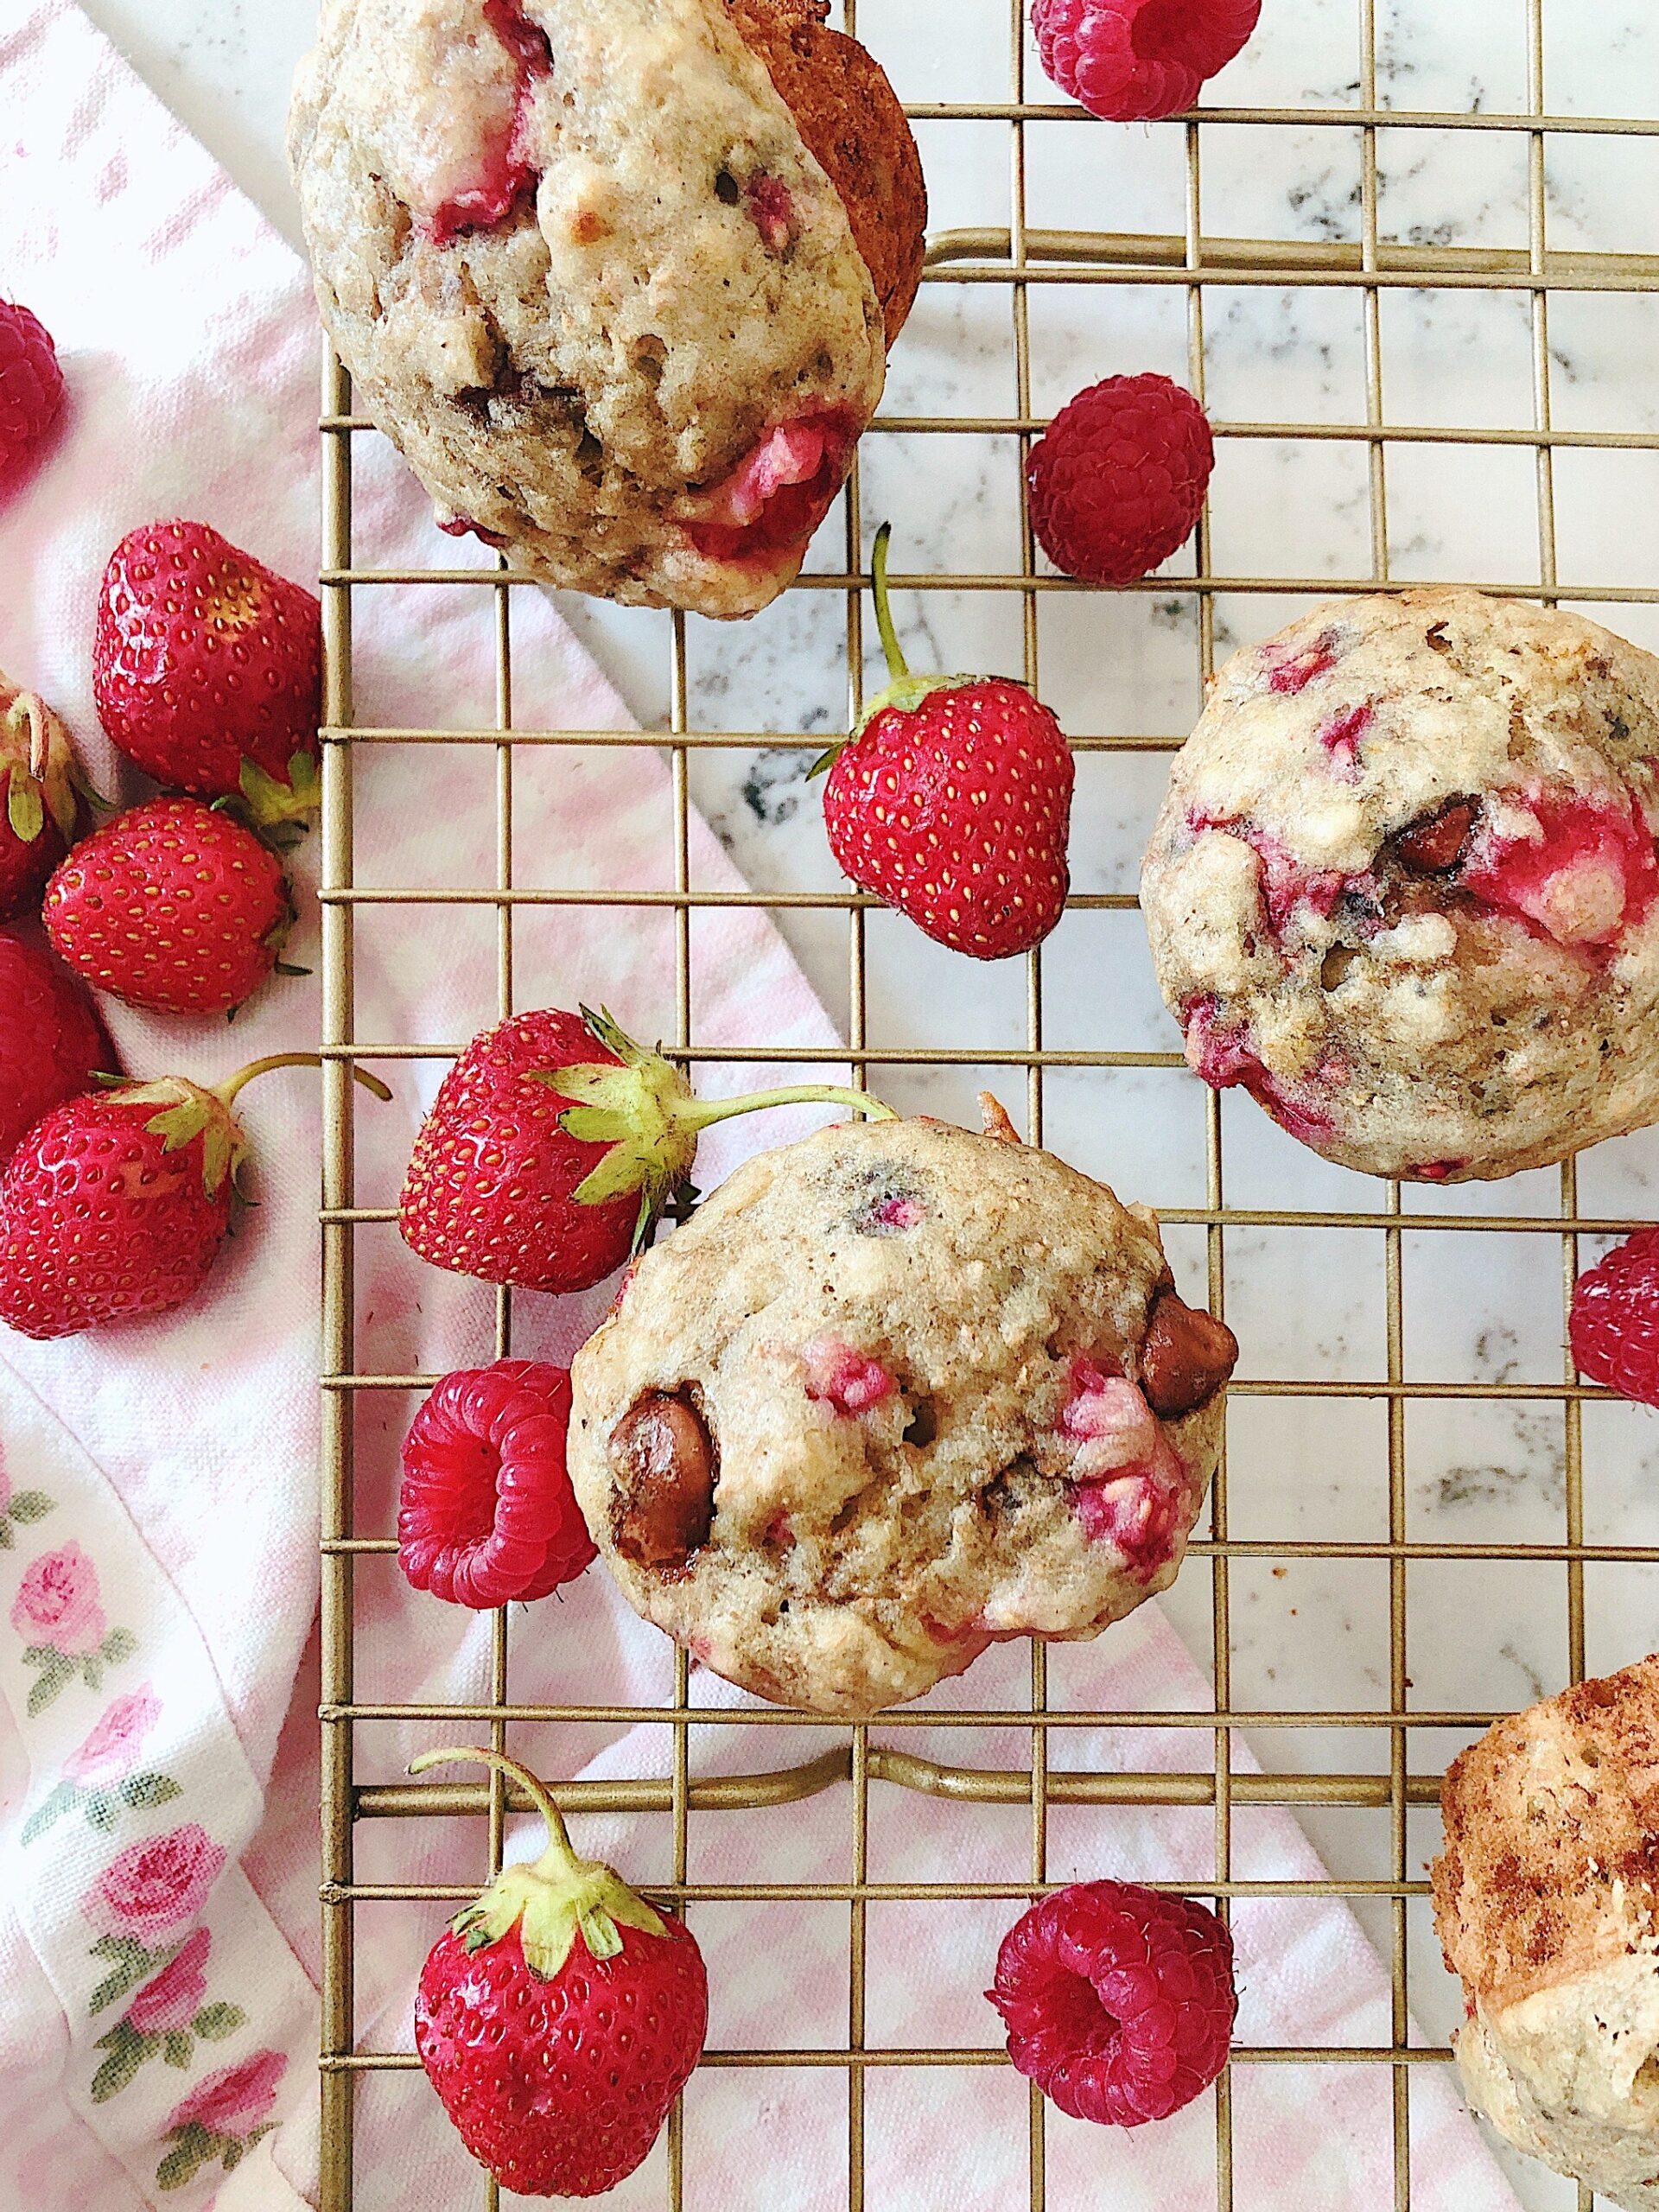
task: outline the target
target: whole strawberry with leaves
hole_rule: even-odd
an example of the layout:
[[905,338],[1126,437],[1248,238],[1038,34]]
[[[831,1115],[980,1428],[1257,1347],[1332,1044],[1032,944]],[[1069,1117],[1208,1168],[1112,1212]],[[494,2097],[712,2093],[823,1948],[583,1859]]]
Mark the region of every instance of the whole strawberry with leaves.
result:
[[823,809],[831,849],[851,881],[900,910],[930,938],[975,959],[997,960],[1031,951],[1057,926],[1069,891],[1068,842],[1076,766],[1056,716],[1023,685],[1004,677],[918,676],[910,673],[893,620],[887,583],[891,525],[883,525],[874,545],[874,588],[878,625],[892,680],[888,690],[869,703],[849,741],[825,753],[812,772],[829,772]]
[[891,1109],[858,1090],[814,1085],[788,1087],[734,1099],[702,1100],[664,1055],[636,1045],[610,1016],[584,1009],[579,1014],[543,1010],[518,1014],[474,1039],[446,1077],[416,1141],[398,1215],[404,1242],[430,1263],[489,1282],[558,1294],[583,1290],[606,1279],[643,1244],[668,1202],[689,1182],[701,1131],[719,1122],[775,1105],[829,1103],[874,1118],[892,1118]]
[[512,1865],[455,1918],[429,1955],[416,1997],[415,2041],[423,2065],[468,2151],[508,2190],[528,2196],[594,2197],[614,2187],[642,2164],[702,2050],[708,2020],[707,1974],[696,1942],[682,1923],[655,1910],[606,1865],[577,1858],[556,1804],[539,1780],[512,1758],[482,1750],[434,1751],[411,1763],[411,1774],[449,1760],[478,1759],[520,1783],[548,1823],[548,1848],[534,1865]]
[[[0,1322],[36,1340],[64,1338],[106,1324],[165,1314],[186,1304],[203,1285],[231,1228],[247,1141],[232,1106],[247,1084],[279,1067],[320,1065],[313,1055],[285,1053],[259,1061],[213,1088],[179,1077],[143,1083],[113,1082],[99,1094],[73,1098],[47,1114],[20,1142],[0,1179]],[[376,1079],[354,1071],[376,1096],[391,1096]]]
[[227,1013],[239,1007],[281,965],[280,954],[296,918],[291,893],[280,861],[262,839],[227,813],[190,798],[156,799],[117,817],[73,849],[51,876],[41,910],[48,931],[60,956],[89,983],[131,1004],[157,1012],[186,1014]]
[[67,732],[62,721],[37,695],[15,687],[0,673],[0,920],[9,919],[38,902],[43,887],[75,835],[79,814],[79,772]]
[[260,828],[298,833],[296,825],[319,802],[317,761],[321,699],[321,613],[316,596],[270,569],[203,524],[174,518],[129,532],[110,558],[99,597],[94,644],[93,695],[110,740],[161,785],[209,799],[238,798]]

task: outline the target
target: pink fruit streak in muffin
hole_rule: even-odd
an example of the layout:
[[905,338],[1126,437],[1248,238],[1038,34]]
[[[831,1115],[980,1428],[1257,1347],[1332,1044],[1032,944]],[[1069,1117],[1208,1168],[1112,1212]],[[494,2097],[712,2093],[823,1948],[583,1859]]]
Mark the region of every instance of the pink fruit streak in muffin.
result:
[[1475,895],[1522,920],[1529,928],[1562,945],[1606,949],[1643,918],[1659,896],[1659,863],[1653,836],[1631,804],[1536,791],[1528,793],[1522,804],[1537,825],[1539,834],[1509,836],[1488,830],[1463,865],[1460,881]]
[[783,180],[762,172],[751,181],[746,196],[747,211],[769,251],[779,256],[785,252],[795,237],[795,204],[793,196]]
[[1308,868],[1273,834],[1242,818],[1194,813],[1189,815],[1189,827],[1195,836],[1215,830],[1247,845],[1256,855],[1260,868],[1263,906],[1274,933],[1281,932],[1298,908],[1305,906],[1321,919],[1331,915],[1350,880],[1337,872]]
[[1331,671],[1340,658],[1337,633],[1327,630],[1306,646],[1290,651],[1281,640],[1271,641],[1262,648],[1260,657],[1268,690],[1279,696],[1297,696],[1315,679]]
[[868,1358],[838,1338],[823,1337],[812,1339],[799,1349],[808,1398],[827,1405],[840,1417],[856,1418],[883,1402],[896,1388],[893,1376],[877,1362]]
[[858,436],[855,421],[846,410],[826,410],[773,427],[730,475],[701,494],[700,512],[683,525],[691,544],[704,558],[722,563],[770,564],[800,550],[822,522],[844,481],[849,457]]
[[1071,1395],[1061,1414],[1061,1430],[1077,1444],[1071,1494],[1074,1512],[1090,1539],[1109,1543],[1122,1554],[1130,1573],[1148,1581],[1173,1556],[1186,1524],[1185,1469],[1139,1388],[1123,1377],[1109,1376],[1094,1361],[1078,1359],[1071,1370]]
[[480,168],[475,180],[438,207],[429,218],[426,227],[435,244],[445,247],[463,233],[502,224],[535,190],[539,174],[526,155],[527,129],[534,83],[552,74],[554,56],[545,31],[528,18],[518,0],[483,0],[485,22],[514,60],[518,75],[517,95],[511,124],[505,133],[495,134],[480,150]]
[[1332,772],[1344,781],[1357,782],[1361,772],[1360,742],[1374,720],[1374,709],[1368,702],[1333,715],[1318,731],[1318,740],[1329,758]]
[[[1197,1074],[1213,1089],[1244,1087],[1288,1134],[1315,1147],[1332,1134],[1335,1126],[1331,1117],[1306,1097],[1292,1095],[1267,1069],[1250,1047],[1247,1024],[1223,1022],[1214,997],[1197,999],[1185,1009],[1186,1058]],[[1345,1076],[1338,1063],[1328,1063],[1320,1071],[1321,1077],[1334,1083]]]

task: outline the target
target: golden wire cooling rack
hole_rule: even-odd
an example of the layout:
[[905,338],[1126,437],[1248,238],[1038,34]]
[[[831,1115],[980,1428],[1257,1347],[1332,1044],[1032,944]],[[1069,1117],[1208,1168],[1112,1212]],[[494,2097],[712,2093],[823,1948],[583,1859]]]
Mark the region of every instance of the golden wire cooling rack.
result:
[[[876,1047],[867,1041],[866,899],[848,892],[703,893],[691,887],[688,772],[694,750],[761,753],[823,744],[824,735],[690,727],[685,618],[668,615],[672,710],[667,732],[515,729],[508,598],[532,580],[509,569],[375,569],[353,563],[353,440],[371,427],[352,414],[347,378],[329,354],[323,400],[326,707],[321,890],[326,1121],[323,1169],[322,1808],[322,2207],[345,2212],[353,2204],[353,2092],[359,2074],[417,2062],[355,2048],[353,1914],[365,1900],[450,1898],[471,1891],[355,1879],[357,1821],[486,1815],[490,1872],[499,1866],[505,1814],[529,1808],[502,1784],[366,1785],[359,1780],[359,1736],[378,1720],[428,1720],[457,1741],[484,1724],[500,1749],[515,1723],[666,1723],[672,1758],[661,1780],[555,1783],[562,1802],[582,1810],[664,1811],[671,1818],[673,1878],[658,1893],[691,1912],[706,1899],[834,1901],[848,1916],[844,2045],[830,2050],[710,2050],[708,2068],[834,2067],[847,2076],[845,2200],[851,2212],[866,2205],[864,2088],[871,2068],[996,2064],[1000,2051],[874,2048],[865,2029],[868,1908],[893,1899],[1026,1898],[1046,1887],[1052,1805],[1213,1807],[1215,1899],[1308,1897],[1379,1901],[1390,1997],[1389,2040],[1377,2046],[1236,2048],[1231,2068],[1304,2063],[1371,2068],[1391,2082],[1394,2212],[1410,2212],[1410,2077],[1450,2054],[1411,2042],[1406,1912],[1427,1888],[1409,1874],[1408,1813],[1438,1802],[1440,1775],[1413,1758],[1414,1739],[1485,1726],[1493,1713],[1414,1708],[1408,1671],[1408,1567],[1415,1561],[1551,1563],[1565,1571],[1567,1673],[1585,1673],[1586,1565],[1659,1561],[1659,1548],[1586,1541],[1582,1404],[1599,1396],[1567,1365],[1558,1383],[1407,1380],[1402,1232],[1511,1232],[1558,1246],[1564,1301],[1577,1274],[1580,1237],[1637,1225],[1580,1215],[1575,1163],[1563,1166],[1555,1213],[1406,1213],[1397,1185],[1377,1211],[1235,1208],[1226,1203],[1220,1100],[1207,1092],[1205,1203],[1161,1210],[1164,1220],[1203,1232],[1212,1305],[1221,1311],[1229,1231],[1284,1228],[1365,1232],[1382,1243],[1387,1373],[1369,1379],[1242,1381],[1234,1397],[1369,1400],[1387,1415],[1388,1536],[1374,1541],[1242,1541],[1230,1536],[1226,1465],[1216,1476],[1209,1536],[1192,1542],[1185,1579],[1211,1578],[1214,1710],[1198,1713],[1050,1709],[1046,1649],[1031,1648],[1029,1702],[1001,1708],[895,1713],[805,1764],[789,1758],[790,1714],[690,1707],[685,1655],[678,1655],[671,1707],[517,1705],[507,1699],[508,1617],[494,1616],[491,1697],[474,1705],[394,1705],[359,1701],[353,1682],[354,1559],[396,1549],[389,1533],[359,1530],[353,1506],[353,1403],[364,1389],[416,1389],[435,1378],[358,1372],[352,1292],[357,1238],[396,1235],[390,1210],[359,1205],[353,1178],[351,1070],[354,1061],[451,1058],[462,1046],[357,1035],[353,936],[358,906],[430,905],[433,890],[362,887],[353,877],[353,762],[359,747],[443,741],[494,753],[499,868],[493,889],[442,888],[438,899],[496,910],[501,1014],[512,1012],[514,914],[524,906],[667,909],[674,928],[677,1024],[670,1051],[689,1065],[760,1058],[822,1062],[822,1051],[710,1046],[695,1034],[692,916],[704,907],[845,913],[849,968],[849,1063],[861,1083],[873,1067],[1022,1069],[1030,1136],[1040,1142],[1051,1070],[1179,1068],[1176,1052],[1046,1047],[1042,954],[1027,961],[1024,1046]],[[1205,398],[1206,288],[1342,289],[1361,302],[1366,404],[1363,421],[1217,421],[1220,441],[1344,442],[1365,454],[1370,569],[1357,578],[1217,575],[1207,517],[1197,539],[1196,573],[1137,588],[1195,605],[1199,676],[1213,672],[1218,594],[1320,595],[1414,581],[1391,572],[1388,504],[1390,449],[1434,445],[1518,448],[1535,456],[1539,582],[1485,587],[1548,601],[1659,603],[1659,588],[1558,582],[1554,461],[1564,448],[1659,450],[1659,435],[1556,428],[1552,408],[1551,296],[1585,292],[1659,292],[1659,257],[1557,251],[1548,244],[1546,150],[1554,134],[1659,137],[1659,121],[1548,111],[1544,0],[1522,0],[1528,68],[1525,111],[1430,111],[1379,105],[1377,0],[1357,0],[1360,78],[1351,105],[1205,109],[1153,128],[1184,141],[1185,220],[1179,234],[1106,234],[1027,226],[1027,149],[1034,131],[1091,123],[1027,79],[1023,0],[959,0],[1009,22],[1007,100],[913,106],[918,123],[1006,126],[1011,164],[1010,227],[950,231],[932,239],[926,282],[1006,295],[1018,386],[1014,416],[883,416],[874,433],[1000,435],[1025,455],[1045,422],[1033,412],[1032,293],[1045,285],[1170,287],[1185,300],[1189,385]],[[1372,1560],[1387,1574],[1388,1701],[1377,1710],[1246,1710],[1233,1704],[1233,1561]],[[512,873],[515,747],[661,747],[672,770],[673,890],[517,889]],[[1558,1409],[1564,1430],[1564,1511],[1556,1541],[1510,1545],[1408,1541],[1406,1408],[1431,1399],[1538,1402]],[[354,594],[386,584],[473,585],[494,596],[498,711],[492,727],[444,731],[354,728],[351,645]],[[1384,410],[1385,293],[1507,293],[1524,302],[1531,339],[1531,419],[1503,426],[1396,423]],[[1278,126],[1360,137],[1358,240],[1266,241],[1222,235],[1203,198],[1205,148],[1219,134]],[[1379,236],[1379,130],[1501,135],[1526,153],[1529,237],[1524,248],[1392,242]],[[871,1881],[867,1840],[873,1788],[1030,1808],[1029,1876],[1001,1885]],[[830,1885],[698,1885],[687,1880],[690,1817],[788,1803],[851,1780],[846,1879]],[[1272,1883],[1234,1878],[1236,1808],[1367,1808],[1389,1818],[1385,1878]],[[1174,1774],[1050,1770],[1052,1729],[1189,1728],[1213,1745],[1210,1770]],[[1387,1732],[1386,1772],[1236,1771],[1234,1732],[1363,1729]],[[895,591],[1017,594],[1023,613],[1024,676],[1038,683],[1044,602],[1080,588],[1039,571],[1024,521],[1019,573],[895,575]],[[847,492],[842,570],[807,575],[798,588],[844,598],[849,716],[859,709],[864,659],[860,481]],[[1028,1764],[1010,1770],[939,1765],[880,1741],[916,1726],[1007,1731],[1028,1747]],[[690,1733],[731,1721],[773,1724],[774,1772],[693,1780]],[[1217,2212],[1235,2202],[1232,2069],[1217,2084],[1214,2174]],[[1173,753],[1185,731],[1075,736],[1083,754]],[[1033,2088],[1029,2101],[1029,2204],[1045,2205],[1045,2105]],[[679,2112],[668,2134],[667,2202],[687,2201]],[[1077,895],[1072,910],[1133,908],[1129,894]],[[512,1299],[500,1294],[495,1352],[509,1344]]]

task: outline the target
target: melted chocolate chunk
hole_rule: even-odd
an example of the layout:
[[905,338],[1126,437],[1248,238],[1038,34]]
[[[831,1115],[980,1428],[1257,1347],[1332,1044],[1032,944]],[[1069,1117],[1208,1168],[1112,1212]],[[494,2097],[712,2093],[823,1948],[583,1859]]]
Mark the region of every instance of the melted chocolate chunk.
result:
[[1166,1287],[1155,1298],[1141,1355],[1141,1386],[1148,1404],[1159,1415],[1179,1416],[1198,1410],[1213,1399],[1229,1381],[1238,1357],[1238,1343],[1230,1328],[1207,1313],[1188,1307],[1172,1287]]
[[642,1396],[616,1426],[609,1440],[608,1453],[614,1484],[611,1516],[613,1537],[619,1553],[634,1564],[663,1573],[680,1572],[709,1540],[719,1465],[717,1449],[702,1415],[685,1394],[652,1393]]
[[1459,798],[1410,825],[1394,840],[1394,849],[1404,868],[1423,874],[1447,874],[1455,868],[1465,856],[1473,828],[1477,807],[1472,800]]

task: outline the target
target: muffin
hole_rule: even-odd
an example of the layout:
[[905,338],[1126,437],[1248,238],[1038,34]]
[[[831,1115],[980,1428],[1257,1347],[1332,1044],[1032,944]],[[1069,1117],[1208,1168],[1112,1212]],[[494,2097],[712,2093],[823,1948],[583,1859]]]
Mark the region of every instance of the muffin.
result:
[[919,1119],[838,1127],[750,1160],[637,1269],[619,1309],[575,1360],[569,1468],[591,1530],[631,1603],[715,1672],[773,1701],[849,1718],[918,1696],[1000,1639],[1089,1639],[1173,1581],[1220,1452],[1224,1389],[1237,1350],[1229,1330],[1179,1299],[1153,1217],[1041,1150]]
[[891,86],[862,47],[824,26],[829,0],[324,0],[318,46],[300,67],[290,120],[289,150],[323,315],[366,412],[402,448],[450,532],[473,531],[551,583],[622,601],[734,618],[764,608],[798,574],[808,542],[837,494],[883,388],[887,349],[909,315],[921,273],[927,202],[916,145]]
[[1425,589],[1329,606],[1230,661],[1174,770],[1144,868],[1142,899],[1161,992],[1185,1029],[1188,1060],[1211,1085],[1243,1084],[1291,1135],[1328,1158],[1374,1174],[1439,1181],[1509,1176],[1659,1118],[1659,660],[1576,615],[1457,589]]
[[1659,1659],[1650,1658],[1607,1679],[1588,1681],[1497,1725],[1452,1764],[1443,1788],[1446,1850],[1433,1869],[1436,1923],[1449,1967],[1463,1980],[1469,2016],[1454,2044],[1469,2098],[1509,2141],[1630,2212],[1656,2212],[1659,2189]]

